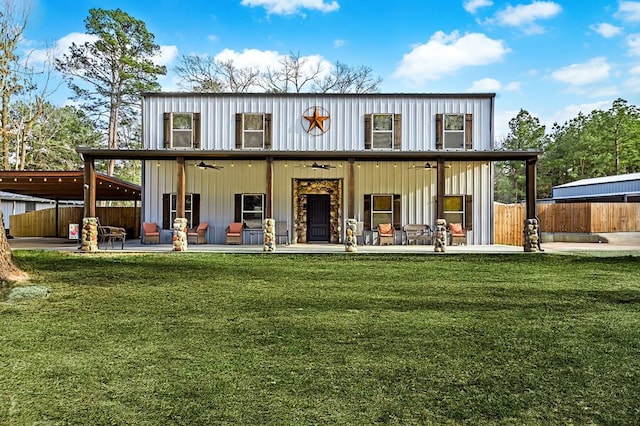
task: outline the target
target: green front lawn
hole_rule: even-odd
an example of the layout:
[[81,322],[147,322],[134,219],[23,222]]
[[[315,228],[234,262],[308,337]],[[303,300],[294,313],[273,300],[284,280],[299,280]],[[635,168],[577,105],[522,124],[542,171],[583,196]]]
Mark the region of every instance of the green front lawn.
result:
[[104,425],[317,424],[637,424],[640,414],[640,265],[639,257],[586,257],[544,254],[490,255],[317,255],[186,253],[142,254],[76,254],[17,250],[14,257],[31,276],[30,285],[49,287],[50,297],[17,303],[0,303],[0,424]]

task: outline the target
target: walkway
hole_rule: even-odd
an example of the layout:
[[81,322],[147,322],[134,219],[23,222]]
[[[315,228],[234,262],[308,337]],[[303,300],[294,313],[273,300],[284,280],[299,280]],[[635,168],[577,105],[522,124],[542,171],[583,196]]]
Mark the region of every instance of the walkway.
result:
[[[625,254],[630,254],[640,256],[640,246],[635,240],[630,242],[625,241],[613,243],[543,243],[542,248],[546,253],[569,252],[630,252]],[[12,250],[22,250],[37,249],[74,252],[79,251],[76,241],[60,238],[46,238],[26,237],[7,240]],[[307,253],[344,253],[346,248],[341,244],[294,244],[287,246],[283,244],[277,246],[276,253],[294,254]],[[381,246],[359,245],[357,253],[415,253],[436,254],[432,245],[397,245]],[[522,247],[502,245],[460,245],[446,247],[447,253],[524,253]],[[122,251],[119,242],[105,250],[102,244],[99,252],[128,252],[132,253],[149,252],[172,252],[172,246],[168,244],[158,244],[144,245],[138,240],[127,240]],[[188,252],[263,253],[262,245],[220,245],[208,244],[196,245],[192,244],[188,246]]]

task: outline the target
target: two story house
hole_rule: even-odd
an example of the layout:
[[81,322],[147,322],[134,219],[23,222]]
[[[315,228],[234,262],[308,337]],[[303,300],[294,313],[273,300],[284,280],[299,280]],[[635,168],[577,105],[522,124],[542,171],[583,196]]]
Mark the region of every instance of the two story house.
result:
[[[516,160],[527,162],[527,216],[535,218],[535,167],[539,152],[496,150],[494,146],[494,94],[243,94],[147,93],[142,102],[142,150],[100,150],[80,148],[85,161],[85,174],[89,188],[85,215],[90,215],[93,160],[109,158],[143,159],[142,194],[142,222],[156,222],[161,228],[161,242],[171,242],[173,218],[185,217],[190,227],[206,221],[210,226],[206,242],[213,244],[225,243],[225,228],[232,222],[244,222],[246,243],[261,243],[260,230],[265,217],[285,222],[293,243],[342,243],[346,219],[357,219],[375,244],[375,228],[380,223],[391,223],[398,231],[406,224],[427,224],[433,227],[439,217],[462,224],[467,232],[466,244],[490,244],[493,240],[493,161]],[[402,243],[399,231],[395,243]]]

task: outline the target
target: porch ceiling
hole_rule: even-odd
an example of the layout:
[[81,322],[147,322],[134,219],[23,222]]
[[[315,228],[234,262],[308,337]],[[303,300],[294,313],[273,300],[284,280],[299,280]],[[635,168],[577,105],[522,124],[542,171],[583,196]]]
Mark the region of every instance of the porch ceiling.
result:
[[180,157],[186,160],[204,160],[208,159],[231,160],[265,160],[269,158],[276,160],[339,160],[346,161],[350,159],[357,161],[435,161],[439,159],[446,161],[506,161],[510,160],[519,161],[536,160],[542,153],[542,151],[427,151],[423,152],[409,151],[275,151],[262,150],[250,151],[174,150],[114,150],[79,147],[76,151],[81,154],[85,161],[95,159],[163,160],[174,160]]
[[[0,190],[25,195],[55,200],[84,200],[84,171],[0,171]],[[99,173],[96,173],[96,200],[132,201],[140,200],[141,192],[141,186]]]

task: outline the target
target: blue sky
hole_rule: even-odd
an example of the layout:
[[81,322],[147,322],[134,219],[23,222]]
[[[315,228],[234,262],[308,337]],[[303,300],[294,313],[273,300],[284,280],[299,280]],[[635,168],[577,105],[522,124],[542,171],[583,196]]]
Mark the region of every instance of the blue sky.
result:
[[[635,105],[640,105],[640,1],[541,1],[515,0],[511,2],[483,0],[193,0],[186,2],[163,0],[32,0],[30,17],[21,49],[34,62],[38,62],[48,48],[57,56],[73,41],[80,43],[86,40],[84,22],[90,8],[120,9],[145,22],[163,51],[156,61],[167,66],[170,73],[160,81],[164,90],[176,90],[178,86],[172,70],[183,54],[207,54],[222,59],[233,59],[237,64],[260,65],[276,64],[280,56],[293,52],[330,64],[339,61],[353,66],[366,65],[382,78],[381,92],[414,92],[435,93],[496,92],[496,136],[498,140],[508,132],[508,122],[522,108],[539,118],[550,129],[554,122],[563,123],[581,112],[588,113],[595,108],[608,109],[615,98],[622,98]],[[53,97],[55,103],[65,103],[69,92],[62,86]]]

